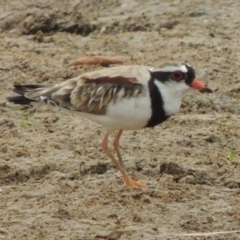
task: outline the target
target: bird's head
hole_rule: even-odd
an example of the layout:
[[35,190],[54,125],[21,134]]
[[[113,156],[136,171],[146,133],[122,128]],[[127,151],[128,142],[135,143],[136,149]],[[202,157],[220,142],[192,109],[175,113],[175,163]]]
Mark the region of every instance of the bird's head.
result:
[[192,88],[197,90],[203,93],[206,92],[212,92],[212,90],[208,88],[205,84],[196,78],[195,70],[188,64],[186,63],[181,63],[183,64],[171,62],[173,63],[165,63],[161,65],[158,69],[151,70],[151,74],[154,80],[156,85],[161,89],[165,89],[172,92],[175,91],[177,95],[178,94],[184,94],[188,89]]

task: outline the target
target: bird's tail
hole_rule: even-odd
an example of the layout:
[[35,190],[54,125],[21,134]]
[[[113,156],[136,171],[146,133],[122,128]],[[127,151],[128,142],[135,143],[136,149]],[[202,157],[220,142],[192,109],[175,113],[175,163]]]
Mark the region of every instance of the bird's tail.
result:
[[15,84],[13,89],[14,95],[6,97],[8,101],[17,104],[27,105],[36,102],[49,104],[55,106],[59,106],[65,108],[71,108],[71,102],[70,95],[77,85],[77,82],[78,78],[74,78],[63,82],[59,84]]
[[40,84],[25,84],[21,85],[19,84],[15,84],[14,87],[13,92],[17,94],[7,97],[7,100],[16,104],[26,105],[30,104],[34,102],[50,103],[51,99],[52,93],[58,90],[59,88],[58,86],[49,84],[48,85]]

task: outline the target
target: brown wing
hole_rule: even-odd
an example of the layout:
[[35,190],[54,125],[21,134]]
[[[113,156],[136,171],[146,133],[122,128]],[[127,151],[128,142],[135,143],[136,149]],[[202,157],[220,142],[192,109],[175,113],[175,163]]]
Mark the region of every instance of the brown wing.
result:
[[76,87],[71,94],[71,104],[76,110],[88,113],[99,114],[101,115],[106,113],[107,108],[109,104],[116,103],[121,100],[139,96],[139,95],[143,94],[145,88],[144,83],[148,80],[149,76],[149,72],[147,68],[143,66],[122,66],[118,67],[111,67],[113,68],[99,70],[88,73],[81,76]]
[[[106,83],[97,83],[91,82],[83,85],[77,86],[73,91],[71,95],[71,103],[75,110],[88,113],[99,114],[101,115],[106,113],[107,107],[110,103],[116,103],[123,99],[128,99],[133,97],[137,97],[139,95],[143,92],[143,85],[138,83],[126,83],[122,84]],[[100,81],[96,78],[96,82]]]
[[9,97],[8,100],[19,104],[28,104],[32,102],[42,102],[61,107],[77,111],[102,115],[106,113],[107,106],[112,103],[116,103],[121,100],[139,96],[146,91],[145,84],[149,77],[149,73],[146,67],[136,66],[127,66],[123,67],[110,68],[107,70],[100,70],[88,73],[66,81],[60,84],[44,86],[36,84],[20,85],[16,85],[14,91],[20,95],[16,97]]

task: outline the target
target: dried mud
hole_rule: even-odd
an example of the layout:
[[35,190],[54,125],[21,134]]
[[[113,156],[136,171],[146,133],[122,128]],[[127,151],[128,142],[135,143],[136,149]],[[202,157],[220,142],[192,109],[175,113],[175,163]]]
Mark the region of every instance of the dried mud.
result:
[[[33,1],[1,0],[0,9],[0,207],[0,239],[8,240],[17,239],[77,239],[81,240],[104,239],[112,240],[123,239],[129,240],[152,239],[240,239],[240,233],[215,233],[219,232],[240,230],[240,155],[240,129],[240,80],[239,76],[240,56],[239,30],[240,26],[240,1],[208,0],[164,1],[150,0],[129,1],[125,0]],[[122,56],[128,59],[126,64],[143,64],[157,67],[160,62],[172,60],[189,62],[197,71],[198,78],[204,81],[214,90],[214,94],[202,94],[191,91],[184,99],[180,113],[154,129],[124,132],[121,144],[123,157],[129,172],[138,179],[154,184],[155,188],[138,190],[125,187],[119,174],[101,150],[100,144],[104,129],[88,120],[80,118],[77,114],[47,106],[33,107],[5,104],[5,98],[10,92],[13,83],[26,83],[30,82],[47,83],[59,82],[99,67],[89,66],[69,66],[76,58],[87,55]]]

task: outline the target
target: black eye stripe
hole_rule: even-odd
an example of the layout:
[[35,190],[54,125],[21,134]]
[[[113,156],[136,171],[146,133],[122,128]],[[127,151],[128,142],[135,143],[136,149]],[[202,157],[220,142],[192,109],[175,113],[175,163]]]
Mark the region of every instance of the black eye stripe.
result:
[[[195,73],[194,69],[189,65],[187,64],[182,64],[187,68],[187,72],[182,72],[180,69],[172,72],[156,71],[150,71],[150,75],[155,79],[159,81],[164,83],[165,82],[169,81],[169,79],[171,79],[175,81],[179,81],[183,80],[185,80],[185,83],[189,85],[192,83],[196,76]],[[181,72],[183,74],[183,78],[180,80],[180,77],[179,78],[179,80],[175,80],[179,77],[175,77],[175,78],[172,76],[173,72],[177,72],[177,71]]]

